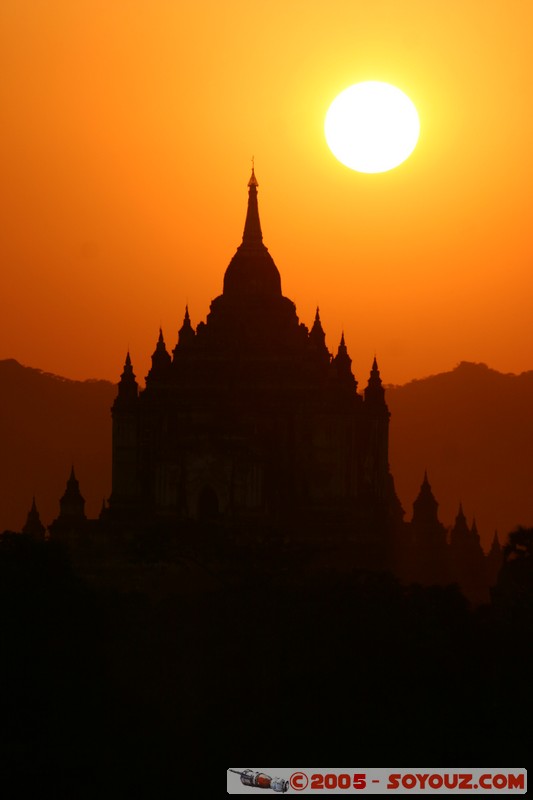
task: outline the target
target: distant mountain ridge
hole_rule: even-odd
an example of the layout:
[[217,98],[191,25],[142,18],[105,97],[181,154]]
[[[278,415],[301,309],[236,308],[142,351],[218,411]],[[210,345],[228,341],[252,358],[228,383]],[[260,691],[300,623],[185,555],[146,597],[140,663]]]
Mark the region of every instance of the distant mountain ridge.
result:
[[[391,411],[390,462],[397,490],[408,520],[426,468],[435,495],[440,504],[440,517],[447,526],[451,524],[461,500],[470,523],[474,514],[486,549],[497,527],[502,537],[518,524],[533,525],[533,370],[517,375],[500,373],[482,364],[462,362],[453,370],[387,388],[386,398]],[[111,487],[111,409],[117,386],[105,380],[74,381],[22,365],[11,359],[0,361],[0,530],[22,528],[34,493],[43,522],[48,525],[57,514],[59,498],[63,493],[72,462],[74,463],[89,516],[96,516]]]
[[386,396],[391,413],[390,462],[398,494],[409,517],[426,468],[435,495],[440,504],[440,517],[446,525],[452,524],[460,500],[470,523],[475,515],[484,548],[488,548],[496,528],[502,537],[518,524],[533,525],[533,370],[518,375],[500,373],[481,363],[462,362],[453,370],[413,381],[402,386],[389,387]]
[[44,524],[48,525],[59,511],[59,499],[64,491],[71,465],[74,463],[89,516],[97,516],[103,499],[109,495],[111,479],[111,417],[110,410],[117,388],[110,382],[97,380],[75,381],[21,365],[13,359],[0,361],[0,530],[9,529],[20,530],[25,520],[34,494]]

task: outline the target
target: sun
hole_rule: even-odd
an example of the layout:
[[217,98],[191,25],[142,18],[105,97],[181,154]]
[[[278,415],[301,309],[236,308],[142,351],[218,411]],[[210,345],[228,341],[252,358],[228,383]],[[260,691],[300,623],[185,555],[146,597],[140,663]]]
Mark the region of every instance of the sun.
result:
[[395,86],[383,82],[369,81],[352,85],[339,94],[329,107],[325,119],[325,137],[330,150],[339,161],[351,169],[364,173],[381,173],[395,168],[411,155],[419,139],[420,125],[417,109],[407,95]]

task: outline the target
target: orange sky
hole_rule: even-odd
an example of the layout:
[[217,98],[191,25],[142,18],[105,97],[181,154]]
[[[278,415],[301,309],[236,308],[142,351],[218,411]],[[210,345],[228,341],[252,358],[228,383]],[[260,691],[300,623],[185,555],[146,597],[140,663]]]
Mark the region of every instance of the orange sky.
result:
[[[251,154],[255,154],[264,239],[281,272],[284,293],[296,302],[300,319],[310,325],[318,302],[330,350],[336,349],[343,326],[357,379],[365,381],[376,350],[385,382],[400,382],[451,368],[461,360],[484,361],[498,370],[519,372],[533,367],[531,309],[532,260],[531,205],[533,178],[533,4],[518,0],[450,0],[431,4],[426,0],[322,1],[290,2],[129,0],[2,0],[0,7],[0,174],[1,178],[0,271],[0,355],[70,377],[118,379],[128,345],[139,377],[145,377],[160,323],[172,348],[188,301],[194,325],[206,317],[211,299],[221,292],[223,273],[242,235]],[[421,118],[421,138],[413,156],[402,167],[382,175],[361,175],[341,166],[329,152],[323,136],[323,117],[333,97],[350,84],[370,79],[389,81],[404,90],[416,104]]]

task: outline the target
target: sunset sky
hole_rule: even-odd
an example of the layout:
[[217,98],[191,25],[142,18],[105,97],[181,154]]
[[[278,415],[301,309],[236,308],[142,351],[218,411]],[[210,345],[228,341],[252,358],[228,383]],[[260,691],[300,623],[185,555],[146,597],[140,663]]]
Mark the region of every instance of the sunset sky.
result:
[[[376,351],[385,382],[398,383],[453,368],[460,360],[483,361],[500,371],[518,372],[533,368],[531,304],[533,241],[531,218],[533,171],[533,4],[520,0],[376,1],[369,3],[347,0],[184,2],[173,0],[2,0],[0,7],[0,137],[1,213],[0,236],[0,356],[73,378],[102,377],[117,381],[128,346],[139,378],[144,378],[161,323],[169,347],[174,347],[187,301],[194,326],[207,316],[210,301],[221,292],[223,273],[242,237],[251,155],[255,156],[264,239],[281,273],[283,292],[295,302],[300,319],[310,326],[319,303],[329,349],[336,350],[343,327],[357,379],[365,382]],[[353,172],[336,161],[324,141],[323,120],[330,103],[345,87],[363,80],[387,81],[401,88],[415,103],[422,123],[419,144],[410,159],[392,172],[370,176]]]

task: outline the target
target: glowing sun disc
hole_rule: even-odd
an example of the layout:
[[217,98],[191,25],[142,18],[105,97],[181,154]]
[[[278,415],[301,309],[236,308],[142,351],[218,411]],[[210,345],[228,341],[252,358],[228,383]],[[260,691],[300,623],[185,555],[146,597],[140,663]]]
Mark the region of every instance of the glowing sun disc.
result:
[[383,82],[369,81],[352,85],[339,94],[329,107],[325,119],[325,135],[328,146],[336,158],[347,167],[362,173],[377,173],[391,170],[407,159],[413,151],[419,138],[420,124],[417,110],[407,95],[395,86]]

